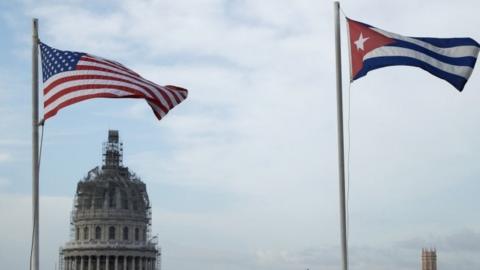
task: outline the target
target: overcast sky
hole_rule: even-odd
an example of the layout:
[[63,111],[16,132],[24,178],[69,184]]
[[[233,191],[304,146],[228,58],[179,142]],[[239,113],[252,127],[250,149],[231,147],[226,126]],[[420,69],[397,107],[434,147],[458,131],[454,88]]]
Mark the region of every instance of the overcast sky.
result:
[[[124,164],[139,175],[146,184],[153,207],[153,233],[158,234],[164,270],[235,270],[340,269],[336,123],[333,5],[331,1],[305,0],[290,1],[274,0],[211,0],[11,1],[0,1],[0,259],[3,269],[28,269],[31,234],[31,18],[38,17],[42,42],[59,49],[81,51],[116,60],[157,83],[178,85],[189,89],[189,98],[159,122],[143,100],[89,100],[64,109],[46,122],[40,181],[41,270],[54,269],[59,249],[69,238],[69,216],[77,183],[92,168],[101,164],[101,147],[109,129],[118,129],[124,145]],[[437,247],[439,270],[468,270],[480,268],[480,165],[480,124],[480,72],[478,66],[462,93],[444,81],[414,67],[392,67],[373,71],[350,86],[345,79],[346,116],[350,115],[349,237],[351,270],[420,269],[420,254],[423,247]],[[448,37],[471,37],[480,42],[480,2],[474,0],[384,1],[342,1],[342,8],[349,17],[389,31],[411,36]],[[344,41],[344,77],[348,73],[346,45]]]

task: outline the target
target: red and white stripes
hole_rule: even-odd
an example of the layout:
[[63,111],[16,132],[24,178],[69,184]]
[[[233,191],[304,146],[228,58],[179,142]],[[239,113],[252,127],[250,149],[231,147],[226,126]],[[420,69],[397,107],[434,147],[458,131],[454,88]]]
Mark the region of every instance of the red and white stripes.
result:
[[160,119],[166,115],[168,111],[183,101],[188,96],[188,91],[184,88],[173,86],[160,86],[143,78],[138,74],[131,70],[116,62],[86,54],[81,57],[74,70],[61,72],[49,78],[44,84],[44,118],[45,120],[53,116],[61,109],[65,107],[84,100],[95,98],[142,98],[146,100],[151,107],[158,119]]

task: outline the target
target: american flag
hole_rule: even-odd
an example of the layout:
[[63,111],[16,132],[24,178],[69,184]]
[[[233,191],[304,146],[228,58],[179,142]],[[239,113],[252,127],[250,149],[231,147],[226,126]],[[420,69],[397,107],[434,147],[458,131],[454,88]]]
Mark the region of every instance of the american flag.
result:
[[168,111],[186,99],[188,94],[187,89],[171,85],[161,86],[145,79],[135,72],[127,68],[120,63],[85,53],[59,50],[40,42],[43,81],[44,87],[44,120],[54,116],[61,109],[72,104],[85,100],[95,98],[141,98],[146,100],[159,120],[166,115]]

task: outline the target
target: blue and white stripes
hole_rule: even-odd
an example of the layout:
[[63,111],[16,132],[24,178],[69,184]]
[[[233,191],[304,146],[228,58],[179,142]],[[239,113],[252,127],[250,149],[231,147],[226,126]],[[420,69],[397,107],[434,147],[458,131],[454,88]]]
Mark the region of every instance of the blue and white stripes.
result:
[[480,45],[474,40],[470,38],[429,38],[407,37],[392,33],[376,28],[370,26],[370,29],[393,40],[392,43],[374,49],[366,53],[363,58],[363,67],[354,79],[360,78],[371,70],[387,66],[400,65],[406,65],[418,67],[423,69],[434,75],[447,81],[460,91],[462,91],[474,68],[480,48]]

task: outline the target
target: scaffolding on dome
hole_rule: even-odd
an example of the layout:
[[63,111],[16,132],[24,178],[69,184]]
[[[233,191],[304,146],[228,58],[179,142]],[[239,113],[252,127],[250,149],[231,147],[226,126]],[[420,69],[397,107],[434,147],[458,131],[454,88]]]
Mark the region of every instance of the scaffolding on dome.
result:
[[[92,169],[78,182],[73,201],[72,210],[70,216],[70,241],[60,249],[59,268],[63,270],[66,264],[71,263],[72,257],[76,258],[73,252],[98,247],[102,249],[116,249],[121,248],[138,249],[142,252],[148,252],[153,260],[151,265],[157,270],[161,270],[161,255],[157,236],[152,236],[152,211],[145,183],[138,176],[123,165],[123,145],[119,140],[117,131],[109,131],[108,141],[103,144],[103,151],[102,166],[98,166]],[[132,233],[129,238],[118,234],[111,239],[106,229],[112,228],[112,224],[120,229],[128,227]],[[94,230],[97,226],[101,226],[101,236],[97,238]]]

